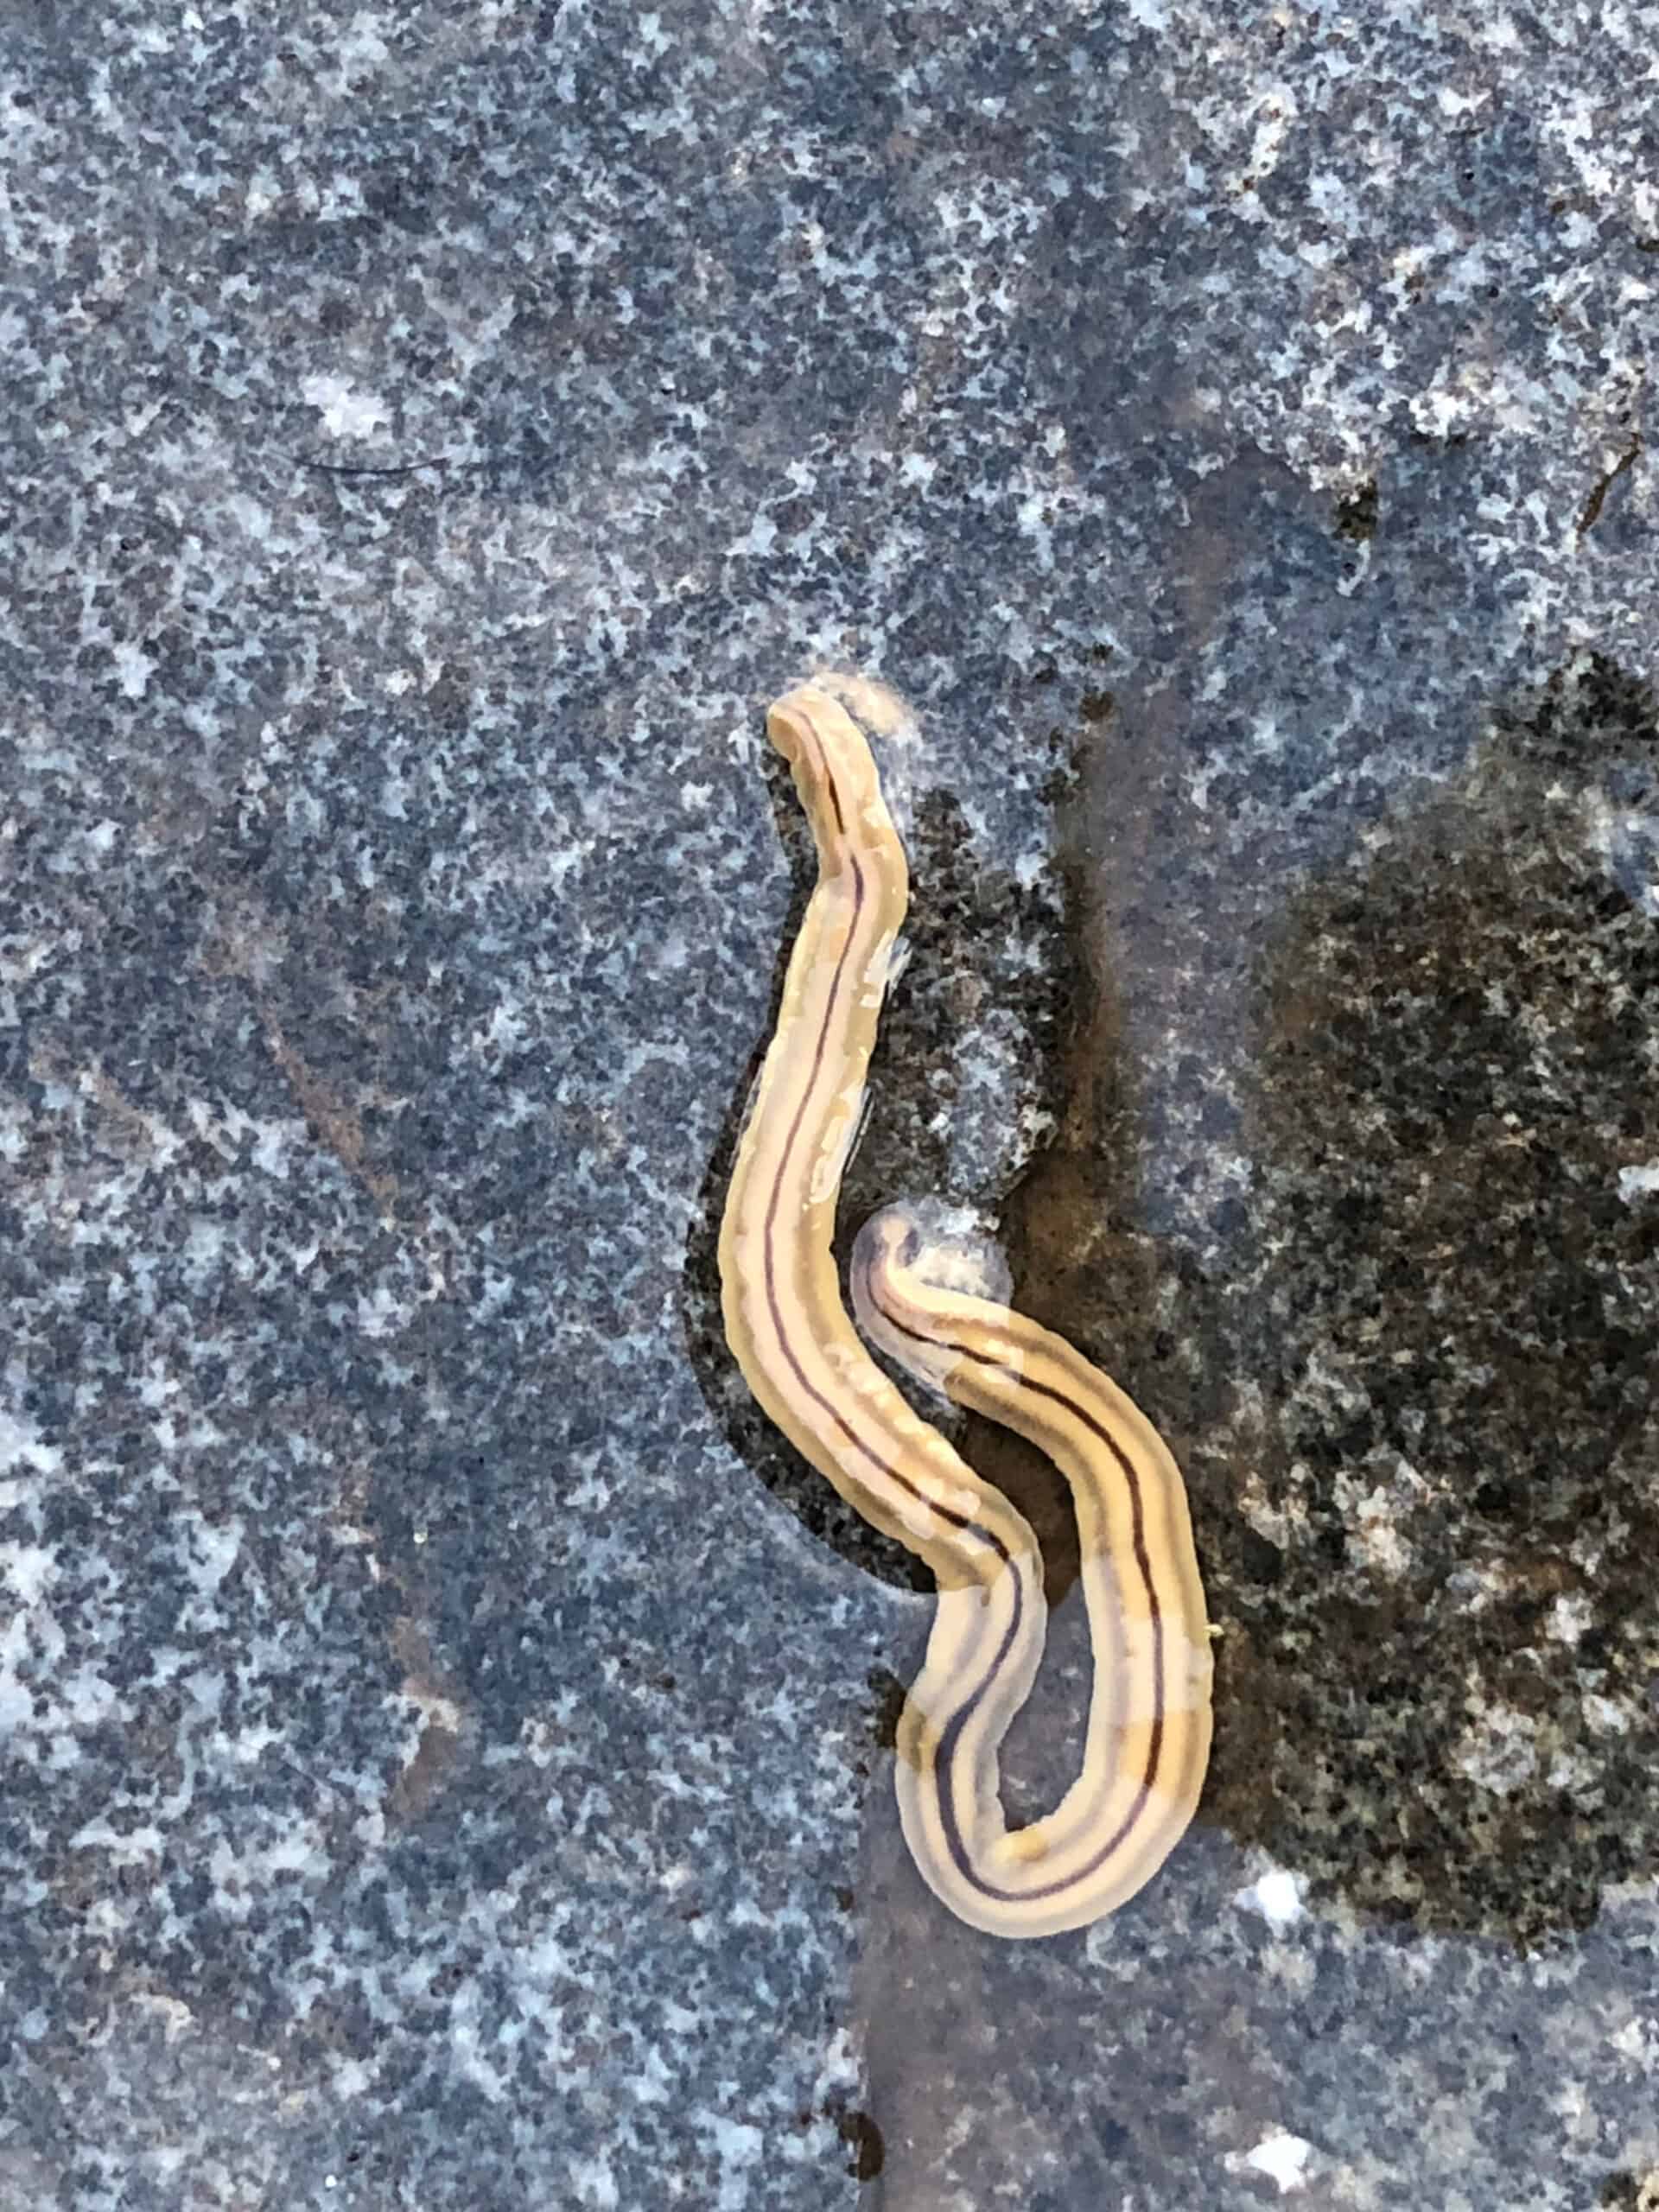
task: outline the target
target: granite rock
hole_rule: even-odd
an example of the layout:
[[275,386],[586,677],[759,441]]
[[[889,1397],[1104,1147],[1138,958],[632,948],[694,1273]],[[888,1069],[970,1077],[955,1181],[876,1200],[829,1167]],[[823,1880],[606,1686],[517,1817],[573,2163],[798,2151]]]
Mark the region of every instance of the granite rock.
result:
[[[1645,399],[1659,250],[1651,5],[1247,7],[1221,0],[899,4],[153,5],[20,6],[0,24],[5,732],[0,741],[0,2208],[1636,2208],[1659,2195],[1656,1319],[1659,1319],[1659,616]],[[1217,1742],[1201,1821],[1144,1897],[1084,1936],[1012,1948],[950,1923],[904,1859],[891,1800],[891,1719],[929,1618],[917,1575],[767,1434],[724,1353],[712,1287],[720,1192],[809,862],[761,709],[817,664],[880,673],[915,714],[887,769],[912,849],[916,906],[847,1217],[907,1190],[975,1206],[1005,1237],[1024,1304],[1096,1354],[1159,1419],[1186,1465],[1217,1644]],[[1059,1604],[1045,1680],[1011,1746],[1009,1801],[1029,1813],[1065,1781],[1088,1668],[1075,1605]],[[1040,1471],[971,1428],[968,1449],[1053,1521]]]

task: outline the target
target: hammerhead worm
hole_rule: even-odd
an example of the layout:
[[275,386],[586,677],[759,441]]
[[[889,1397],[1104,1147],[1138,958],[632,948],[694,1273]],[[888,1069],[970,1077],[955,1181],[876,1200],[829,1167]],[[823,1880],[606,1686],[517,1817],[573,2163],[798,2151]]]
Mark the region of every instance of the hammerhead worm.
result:
[[1193,1817],[1205,1772],[1211,1735],[1211,1643],[1182,1476],[1154,1427],[1125,1394],[1064,1340],[995,1300],[953,1287],[963,1271],[907,1211],[887,1207],[861,1230],[851,1264],[854,1304],[867,1334],[919,1381],[1030,1439],[1062,1470],[1074,1498],[1095,1672],[1080,1771],[1053,1811],[1026,1827],[1008,1827],[999,1799],[999,1747],[1035,1678],[1047,1627],[1039,1543],[1025,1517],[908,1404],[867,1351],[842,1303],[831,1246],[842,1173],[861,1121],[868,1066],[896,940],[908,906],[908,869],[864,732],[838,698],[817,682],[791,690],[769,709],[767,734],[790,766],[817,844],[818,878],[789,963],[778,1022],[739,1148],[722,1224],[720,1255],[725,1329],[747,1384],[772,1421],[864,1517],[920,1555],[938,1580],[937,1609],[922,1670],[910,1690],[898,1732],[897,1792],[904,1835],[925,1881],[966,1923],[1004,1937],[1037,1937],[1084,1926],[1135,1896],[1160,1866]]

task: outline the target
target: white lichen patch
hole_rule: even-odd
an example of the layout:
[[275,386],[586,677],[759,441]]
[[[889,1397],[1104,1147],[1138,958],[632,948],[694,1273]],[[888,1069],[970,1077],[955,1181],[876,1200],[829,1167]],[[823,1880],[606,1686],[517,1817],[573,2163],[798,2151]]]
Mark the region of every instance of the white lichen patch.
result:
[[1299,1877],[1287,1869],[1269,1866],[1251,1885],[1234,1893],[1231,1902],[1238,1908],[1263,1918],[1276,1935],[1282,1933],[1305,1917],[1306,1909],[1302,1901],[1302,1885]]
[[1310,2142],[1281,2127],[1274,2128],[1247,2152],[1229,2153],[1223,2163],[1231,2173],[1260,2175],[1275,2183],[1281,2196],[1298,2191],[1306,2185],[1307,2168],[1314,2148]]

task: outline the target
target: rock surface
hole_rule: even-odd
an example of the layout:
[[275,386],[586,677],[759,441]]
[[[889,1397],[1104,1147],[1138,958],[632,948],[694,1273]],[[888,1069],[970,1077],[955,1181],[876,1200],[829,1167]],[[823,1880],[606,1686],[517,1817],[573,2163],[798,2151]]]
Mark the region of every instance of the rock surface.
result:
[[[0,791],[0,1878],[6,1903],[0,2206],[251,2208],[1634,2208],[1659,2196],[1658,1841],[1659,1228],[1659,568],[1643,414],[1659,257],[1653,76],[1659,7],[1033,5],[236,5],[20,9],[1,26],[6,722]],[[1218,1649],[1217,1739],[1201,1822],[1144,1897],[1085,1936],[1010,1948],[943,1916],[898,1842],[887,1742],[929,1617],[913,1574],[767,1436],[723,1352],[712,1287],[721,1182],[808,863],[763,704],[817,663],[879,672],[916,713],[890,772],[911,842],[917,907],[847,1217],[900,1192],[940,1192],[1000,1226],[1026,1306],[1083,1343],[1152,1411],[1186,1465]],[[1087,1663],[1071,1605],[1007,1784],[1027,1813],[1065,1781]]]

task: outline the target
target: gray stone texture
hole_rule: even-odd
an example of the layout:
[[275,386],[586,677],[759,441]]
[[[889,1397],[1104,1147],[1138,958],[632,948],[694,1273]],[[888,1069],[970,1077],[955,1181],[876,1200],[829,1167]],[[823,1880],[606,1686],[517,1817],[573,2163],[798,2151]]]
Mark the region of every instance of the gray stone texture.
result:
[[[1644,431],[1659,264],[1659,5],[891,4],[721,0],[14,5],[0,18],[0,2207],[92,2212],[1186,2212],[1260,2206],[1628,2212],[1658,2197],[1659,765],[1655,481]],[[847,1217],[903,1191],[973,1205],[1006,1238],[1023,1303],[1095,1354],[1155,1416],[1186,1465],[1217,1645],[1217,1751],[1201,1820],[1153,1887],[1089,1934],[1015,1948],[959,1928],[909,1868],[891,1804],[891,1718],[929,1618],[917,1576],[769,1437],[722,1350],[712,1277],[721,1179],[809,872],[792,798],[761,736],[766,698],[818,663],[882,675],[917,716],[892,772],[916,874],[912,956],[893,1002]],[[1027,1814],[1065,1782],[1088,1668],[1067,1604],[1007,1783]],[[1023,1483],[1001,1439],[968,1431],[973,1457]]]

